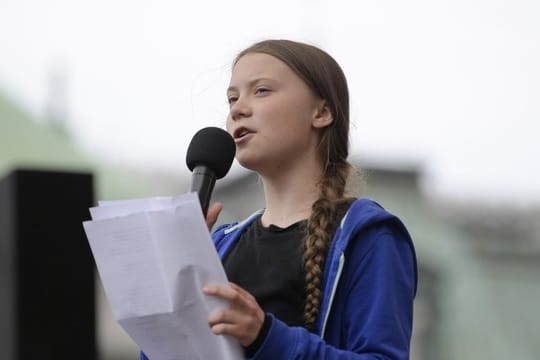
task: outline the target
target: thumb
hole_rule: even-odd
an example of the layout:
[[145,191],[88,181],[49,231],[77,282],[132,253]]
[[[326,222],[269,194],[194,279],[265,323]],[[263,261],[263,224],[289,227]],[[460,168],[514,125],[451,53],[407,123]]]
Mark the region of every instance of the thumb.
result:
[[207,211],[206,222],[209,230],[211,230],[214,225],[215,224],[220,213],[223,207],[222,203],[217,202],[211,205]]

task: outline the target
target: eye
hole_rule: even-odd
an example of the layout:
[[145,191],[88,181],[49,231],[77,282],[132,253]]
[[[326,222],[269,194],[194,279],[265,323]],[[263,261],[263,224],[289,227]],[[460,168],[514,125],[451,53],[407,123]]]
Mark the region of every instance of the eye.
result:
[[263,87],[259,87],[255,89],[255,94],[258,95],[263,95],[271,91],[270,89]]
[[237,101],[238,97],[239,96],[234,96],[230,95],[232,96],[228,96],[227,100],[229,105],[231,105],[235,102]]

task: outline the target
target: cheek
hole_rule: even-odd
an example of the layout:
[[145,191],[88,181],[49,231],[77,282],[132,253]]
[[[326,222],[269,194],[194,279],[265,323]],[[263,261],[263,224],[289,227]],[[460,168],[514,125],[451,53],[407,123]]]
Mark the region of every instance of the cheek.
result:
[[284,132],[289,133],[285,135],[300,135],[304,133],[310,129],[311,122],[308,115],[306,110],[302,108],[298,107],[290,107],[275,114],[276,118],[276,125]]
[[311,124],[311,114],[313,111],[312,101],[305,94],[293,94],[293,95],[283,99],[277,108],[279,112],[279,116],[283,121],[287,121],[289,126],[299,129],[305,128]]

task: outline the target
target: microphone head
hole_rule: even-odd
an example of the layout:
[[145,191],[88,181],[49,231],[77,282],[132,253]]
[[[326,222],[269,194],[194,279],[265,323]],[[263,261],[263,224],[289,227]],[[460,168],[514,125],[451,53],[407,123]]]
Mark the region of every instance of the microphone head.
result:
[[217,179],[223,178],[229,170],[232,164],[235,154],[236,146],[231,135],[222,129],[215,127],[208,127],[200,130],[194,135],[188,148],[186,158],[186,163],[191,172],[197,166],[205,166],[214,171]]

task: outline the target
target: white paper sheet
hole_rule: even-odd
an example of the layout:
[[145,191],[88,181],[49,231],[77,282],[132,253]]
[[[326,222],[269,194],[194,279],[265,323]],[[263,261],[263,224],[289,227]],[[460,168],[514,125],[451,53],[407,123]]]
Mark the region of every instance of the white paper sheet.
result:
[[211,311],[228,306],[227,302],[203,294],[202,288],[206,283],[223,284],[228,282],[216,251],[211,241],[196,193],[170,198],[155,198],[100,202],[98,207],[90,209],[93,220],[83,223],[106,294],[118,322],[151,360],[201,360],[212,359],[235,360],[243,358],[240,345],[231,337],[213,335],[206,320]]

